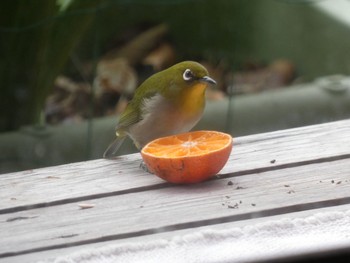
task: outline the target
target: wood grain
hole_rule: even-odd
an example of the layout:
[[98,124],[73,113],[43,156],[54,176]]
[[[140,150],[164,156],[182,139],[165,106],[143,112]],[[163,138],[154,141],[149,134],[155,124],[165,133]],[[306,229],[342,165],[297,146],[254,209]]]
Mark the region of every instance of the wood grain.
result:
[[2,231],[2,238],[0,242],[0,257],[6,255],[51,249],[126,238],[201,226],[249,219],[256,217],[263,217],[329,206],[333,206],[350,203],[350,181],[347,173],[349,169],[349,160],[341,160],[332,162],[306,165],[302,167],[296,167],[243,176],[235,178],[232,185],[229,179],[214,180],[201,184],[189,186],[171,186],[171,187],[90,200],[95,208],[83,210],[79,208],[78,203],[71,203],[0,215],[0,230],[12,229],[10,231]]
[[71,248],[148,237],[154,235],[164,235],[171,236],[173,232],[185,231],[202,227],[232,225],[253,220],[298,214],[302,212],[350,205],[350,120],[235,138],[233,151],[227,164],[217,177],[212,180],[200,184],[184,186],[169,184],[139,168],[141,158],[139,154],[127,155],[114,160],[97,160],[0,175],[0,233],[0,259],[12,259],[19,262],[27,255],[33,258],[39,253],[49,255],[51,251],[70,251]]
[[242,228],[249,226],[251,227],[257,224],[263,224],[267,222],[281,222],[281,220],[290,220],[294,218],[305,218],[320,213],[326,213],[332,211],[336,211],[338,212],[350,210],[350,205],[340,205],[340,206],[320,208],[308,210],[273,216],[265,217],[253,218],[246,220],[227,222],[229,223],[220,223],[208,226],[195,227],[165,232],[150,234],[143,236],[131,237],[123,239],[92,243],[55,249],[45,250],[33,253],[20,254],[12,257],[0,258],[0,262],[13,263],[18,263],[27,262],[25,263],[37,262],[41,260],[50,260],[50,262],[58,262],[54,259],[63,255],[70,255],[74,253],[79,253],[83,251],[90,251],[112,245],[112,246],[125,245],[139,243],[145,244],[149,241],[162,240],[173,240],[185,235],[192,235],[202,230],[229,230],[235,228]]
[[[123,156],[116,160],[106,160],[102,159],[20,172],[0,175],[1,180],[0,189],[0,196],[2,201],[0,205],[0,213],[5,213],[33,208],[60,204],[68,202],[83,201],[93,198],[111,196],[129,192],[137,192],[157,188],[168,187],[167,183],[156,177],[146,173],[139,168],[141,158],[139,154]],[[235,138],[232,153],[228,162],[220,174],[229,177],[270,170],[310,163],[350,157],[350,122],[345,120],[336,122],[268,133]]]

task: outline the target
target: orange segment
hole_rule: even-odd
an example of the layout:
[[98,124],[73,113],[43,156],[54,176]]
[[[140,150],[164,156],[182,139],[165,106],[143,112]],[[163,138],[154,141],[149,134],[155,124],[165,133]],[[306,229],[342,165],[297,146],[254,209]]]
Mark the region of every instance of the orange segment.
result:
[[196,131],[157,139],[149,143],[142,149],[141,154],[149,170],[165,180],[174,183],[193,183],[203,181],[218,173],[223,168],[229,157],[232,147],[232,138],[229,134],[213,131]]

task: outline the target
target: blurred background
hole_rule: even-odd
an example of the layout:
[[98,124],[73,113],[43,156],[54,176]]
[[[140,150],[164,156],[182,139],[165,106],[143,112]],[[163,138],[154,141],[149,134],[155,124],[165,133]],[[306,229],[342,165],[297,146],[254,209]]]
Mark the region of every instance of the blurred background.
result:
[[[207,91],[207,105],[204,116],[195,129],[217,130],[231,133],[234,137],[350,118],[350,0],[342,0],[156,0],[1,0],[0,8],[0,173],[10,172],[99,158],[115,136],[114,130],[119,116],[139,84],[152,74],[183,60],[195,60],[206,66],[212,76],[218,83],[217,87]],[[130,140],[121,149],[120,154],[136,152]]]

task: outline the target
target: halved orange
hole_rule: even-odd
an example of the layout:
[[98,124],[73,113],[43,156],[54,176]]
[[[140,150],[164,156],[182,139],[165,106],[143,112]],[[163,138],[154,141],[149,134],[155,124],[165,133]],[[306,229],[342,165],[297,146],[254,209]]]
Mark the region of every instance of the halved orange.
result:
[[156,139],[149,143],[142,149],[141,153],[142,157],[150,172],[169,182],[182,184],[195,183],[206,180],[215,175],[224,167],[228,159],[232,149],[232,139],[231,135],[225,133],[214,131],[195,131]]

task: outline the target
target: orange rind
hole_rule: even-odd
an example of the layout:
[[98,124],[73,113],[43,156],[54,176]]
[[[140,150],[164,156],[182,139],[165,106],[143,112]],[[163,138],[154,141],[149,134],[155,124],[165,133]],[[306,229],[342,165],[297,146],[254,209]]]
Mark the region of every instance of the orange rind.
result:
[[198,183],[206,180],[217,174],[225,165],[231,153],[233,142],[231,135],[225,133],[214,131],[195,131],[156,139],[149,143],[142,149],[141,154],[144,161],[147,167],[150,172],[167,181],[172,183],[183,184]]

